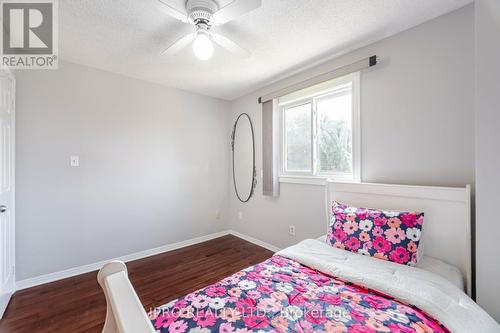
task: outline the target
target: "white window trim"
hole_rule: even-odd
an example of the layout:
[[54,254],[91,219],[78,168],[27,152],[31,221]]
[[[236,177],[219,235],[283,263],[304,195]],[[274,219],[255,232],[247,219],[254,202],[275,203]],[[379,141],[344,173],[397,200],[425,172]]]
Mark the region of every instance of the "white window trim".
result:
[[[278,101],[279,113],[279,181],[282,183],[288,183],[318,185],[322,185],[326,184],[326,180],[331,180],[347,182],[361,182],[361,137],[360,94],[360,72],[357,72],[323,83],[283,97]],[[313,120],[311,126],[312,133],[316,133],[315,128],[314,115],[316,108],[313,100],[332,93],[335,87],[352,82],[352,105],[353,109],[352,118],[353,174],[342,174],[318,173],[314,170],[315,166],[314,161],[317,149],[314,143],[315,138],[311,136],[311,146],[313,150],[311,156],[311,165],[313,170],[309,172],[284,172],[285,160],[286,162],[284,144],[285,139],[284,122],[284,109],[289,107],[302,105],[311,102],[312,109],[311,116]]]

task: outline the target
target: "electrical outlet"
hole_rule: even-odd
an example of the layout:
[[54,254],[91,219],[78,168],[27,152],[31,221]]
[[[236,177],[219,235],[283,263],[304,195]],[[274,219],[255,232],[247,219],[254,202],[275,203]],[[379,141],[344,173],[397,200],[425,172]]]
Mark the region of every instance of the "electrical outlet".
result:
[[289,234],[293,236],[295,236],[295,227],[294,225],[290,225],[289,228]]
[[220,220],[221,216],[221,214],[219,210],[215,211],[215,218],[216,220]]
[[239,220],[243,220],[243,212],[239,211],[238,214],[238,216]]
[[73,167],[79,167],[79,156],[74,155],[76,156],[70,156],[70,166]]

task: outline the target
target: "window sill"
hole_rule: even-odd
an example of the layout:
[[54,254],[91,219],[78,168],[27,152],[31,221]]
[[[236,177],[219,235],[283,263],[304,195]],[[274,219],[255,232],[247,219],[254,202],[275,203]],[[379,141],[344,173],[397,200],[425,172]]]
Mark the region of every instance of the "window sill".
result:
[[360,181],[349,179],[334,179],[327,177],[318,177],[298,176],[279,176],[279,182],[281,183],[300,184],[320,186],[325,186],[327,181],[328,180],[341,182],[346,183],[359,183]]

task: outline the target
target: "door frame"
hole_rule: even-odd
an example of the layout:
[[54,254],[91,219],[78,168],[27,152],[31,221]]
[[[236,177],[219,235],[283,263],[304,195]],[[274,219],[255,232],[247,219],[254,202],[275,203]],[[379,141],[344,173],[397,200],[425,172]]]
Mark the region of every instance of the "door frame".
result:
[[13,81],[12,93],[13,97],[11,115],[12,119],[11,136],[11,149],[12,147],[11,156],[11,184],[12,200],[9,209],[11,214],[12,224],[11,238],[12,250],[13,272],[12,276],[11,287],[12,292],[7,293],[4,295],[0,295],[0,320],[2,319],[10,300],[16,289],[16,264],[15,260],[16,256],[15,250],[16,250],[15,242],[16,236],[15,202],[16,174],[15,164],[16,158],[16,86],[16,80],[14,75],[10,70],[10,69],[0,65],[0,76],[7,76]]

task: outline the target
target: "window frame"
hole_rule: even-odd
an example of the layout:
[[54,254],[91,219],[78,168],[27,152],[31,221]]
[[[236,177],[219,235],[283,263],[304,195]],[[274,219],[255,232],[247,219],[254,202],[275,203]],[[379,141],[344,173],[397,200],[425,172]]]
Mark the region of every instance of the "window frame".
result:
[[[356,72],[345,76],[331,80],[327,82],[281,97],[278,102],[279,118],[279,182],[307,184],[319,185],[323,185],[327,179],[330,180],[350,182],[360,182],[361,160],[360,93],[360,72]],[[333,95],[339,92],[343,87],[351,83],[352,89],[352,162],[353,169],[352,173],[326,172],[319,172],[318,167],[318,159],[317,155],[318,151],[317,100]],[[311,171],[286,171],[286,151],[285,110],[291,108],[311,103]]]

